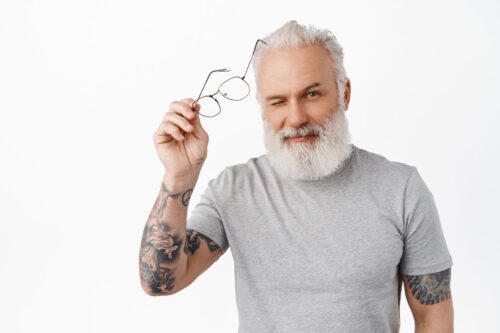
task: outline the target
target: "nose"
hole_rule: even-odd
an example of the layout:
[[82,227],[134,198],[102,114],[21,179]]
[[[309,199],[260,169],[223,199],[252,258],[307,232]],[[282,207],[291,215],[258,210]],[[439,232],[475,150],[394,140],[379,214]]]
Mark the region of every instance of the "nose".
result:
[[289,107],[287,117],[287,126],[289,127],[298,128],[308,122],[308,118],[307,113],[303,104],[296,100],[291,100],[289,104]]

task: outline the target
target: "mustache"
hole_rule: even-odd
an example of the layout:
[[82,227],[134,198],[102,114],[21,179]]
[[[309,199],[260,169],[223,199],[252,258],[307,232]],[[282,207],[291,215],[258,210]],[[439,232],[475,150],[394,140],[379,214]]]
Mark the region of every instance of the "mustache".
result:
[[298,128],[286,128],[282,130],[277,133],[279,135],[280,139],[284,139],[290,137],[305,136],[312,135],[316,135],[316,136],[320,135],[322,131],[322,127],[319,125],[312,124],[308,124]]

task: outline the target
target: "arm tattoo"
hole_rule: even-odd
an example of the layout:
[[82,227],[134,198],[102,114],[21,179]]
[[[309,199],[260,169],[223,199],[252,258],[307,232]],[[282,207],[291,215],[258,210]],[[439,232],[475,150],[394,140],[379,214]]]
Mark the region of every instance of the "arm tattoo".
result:
[[215,252],[220,247],[208,237],[194,230],[190,229],[186,229],[186,241],[184,245],[184,251],[187,255],[189,253],[193,254],[199,249],[200,243],[200,239],[204,239],[207,243],[210,252]]
[[169,228],[167,224],[151,225],[146,224],[144,231],[143,236],[140,254],[140,260],[141,278],[149,285],[153,292],[159,293],[168,291],[173,288],[175,279],[173,275],[174,270],[165,266],[176,262],[179,257],[179,251],[182,241],[178,235],[174,234],[168,233]]
[[166,204],[166,199],[167,201],[168,197],[177,198],[181,195],[181,201],[184,206],[188,206],[191,196],[193,189],[189,189],[182,193],[173,193],[167,189],[166,185],[162,182],[162,188],[163,192],[167,195],[164,198],[164,204]]
[[183,239],[177,234],[170,232],[170,227],[164,217],[165,210],[167,206],[167,200],[170,198],[175,199],[180,198],[184,206],[188,205],[192,189],[187,190],[183,193],[173,193],[168,190],[162,181],[161,190],[155,202],[144,229],[141,243],[140,256],[140,272],[142,281],[148,285],[154,293],[164,293],[173,289],[175,280],[174,275],[175,269],[169,268],[170,265],[177,262],[179,257]]
[[182,194],[182,200],[181,200],[184,206],[188,206],[191,196],[193,189],[190,189],[186,191]]
[[451,272],[451,268],[450,268],[440,272],[431,274],[414,276],[410,275],[407,275],[410,290],[418,301],[423,304],[434,304],[451,298],[450,284]]

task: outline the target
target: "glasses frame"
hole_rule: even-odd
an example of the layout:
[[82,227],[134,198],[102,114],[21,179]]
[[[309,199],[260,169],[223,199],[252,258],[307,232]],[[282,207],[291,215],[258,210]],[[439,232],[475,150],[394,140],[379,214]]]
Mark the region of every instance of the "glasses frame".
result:
[[[218,72],[229,72],[231,68],[225,68],[213,70],[209,73],[198,96],[198,98],[192,103],[191,108],[195,111],[194,104],[203,98],[210,98],[214,100],[217,104],[219,110],[216,114],[212,115],[205,115],[199,112],[197,113],[205,117],[211,118],[216,116],[221,113],[221,107],[219,102],[214,96],[220,93],[224,98],[234,101],[238,101],[242,100],[247,97],[250,93],[250,86],[245,79],[252,60],[256,51],[258,43],[261,42],[266,45],[268,44],[261,39],[257,39],[249,62],[243,75],[241,76],[233,76],[227,79],[221,83],[215,93],[202,96],[203,92],[208,81],[213,73]],[[225,93],[221,92],[221,88],[224,84],[233,79],[241,79],[245,83],[248,88],[248,92],[241,98],[236,99],[228,97]]]

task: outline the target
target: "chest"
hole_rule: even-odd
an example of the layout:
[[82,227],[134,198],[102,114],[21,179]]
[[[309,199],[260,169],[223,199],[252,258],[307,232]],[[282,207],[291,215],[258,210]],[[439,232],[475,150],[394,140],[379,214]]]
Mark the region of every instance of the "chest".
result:
[[228,236],[231,246],[236,268],[269,290],[283,290],[288,291],[308,289],[337,291],[341,294],[349,295],[369,288],[375,290],[382,288],[394,279],[403,250],[403,241],[398,225],[398,217],[389,207],[367,201],[337,200],[310,201],[302,207],[297,204],[281,206],[269,204],[266,208],[258,207],[243,212],[233,211],[234,221],[228,229]]

